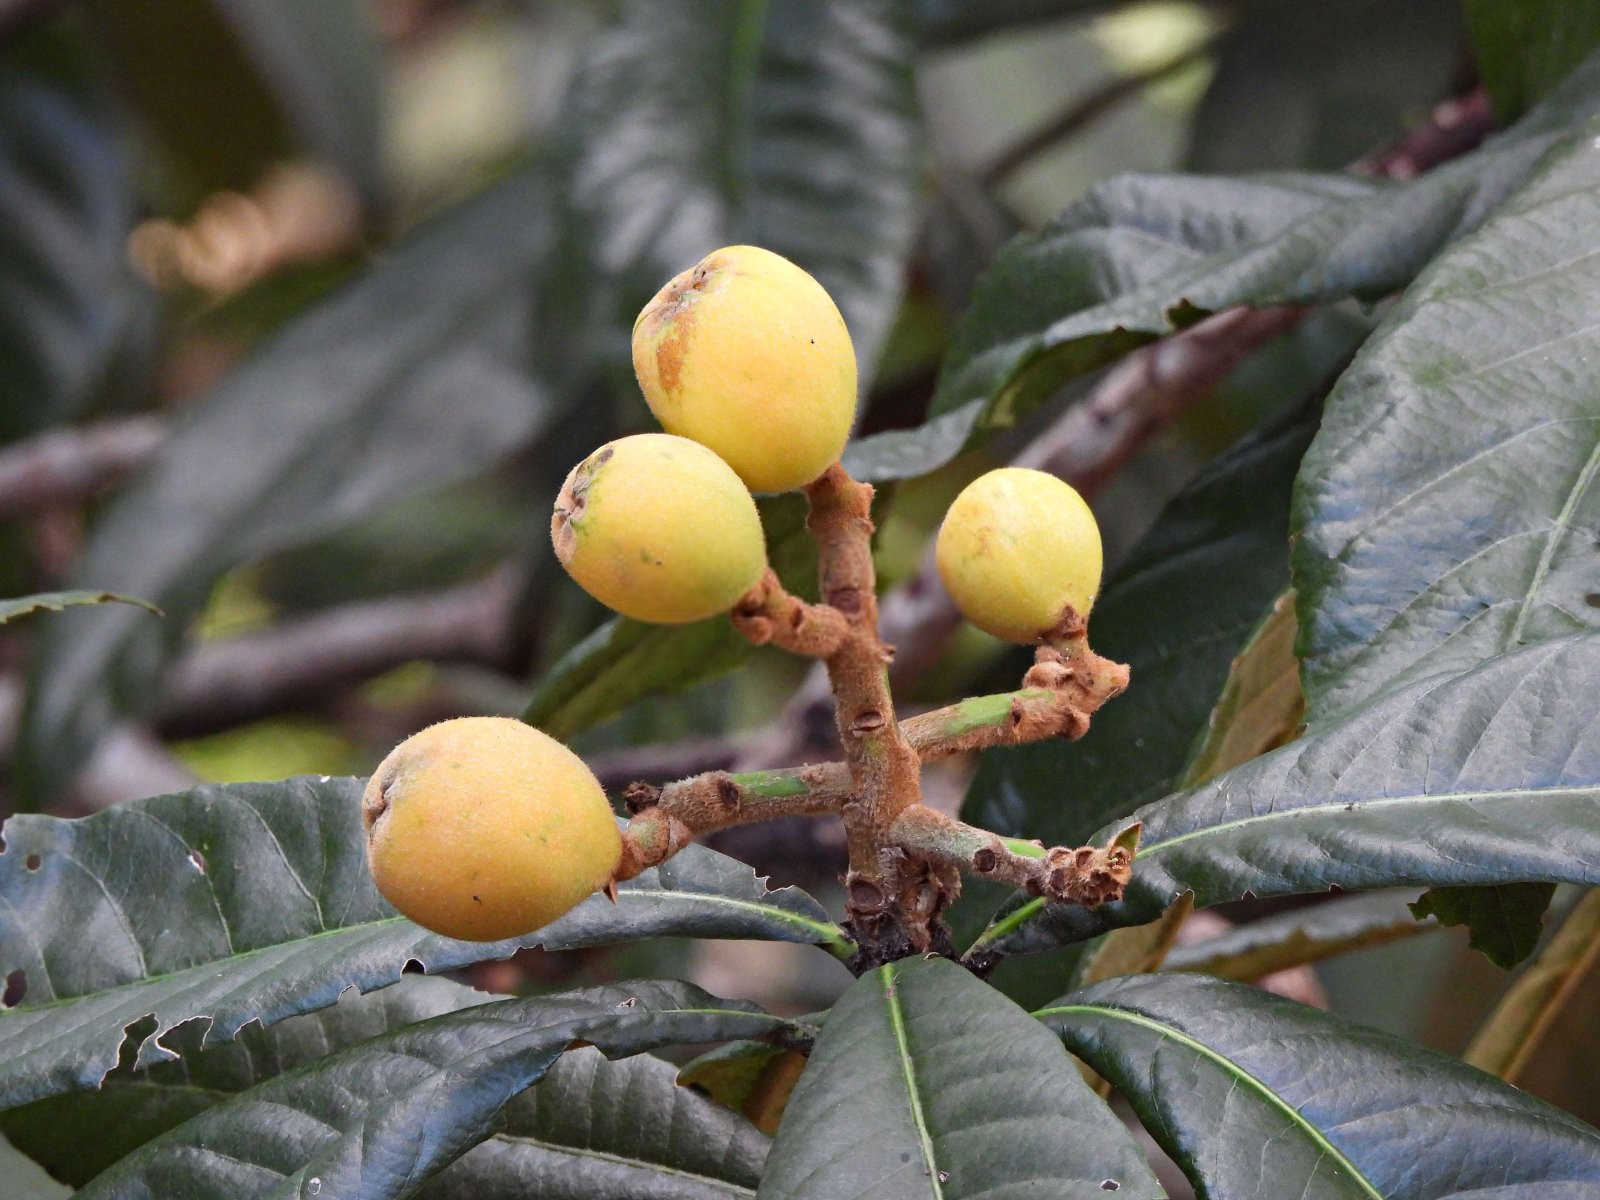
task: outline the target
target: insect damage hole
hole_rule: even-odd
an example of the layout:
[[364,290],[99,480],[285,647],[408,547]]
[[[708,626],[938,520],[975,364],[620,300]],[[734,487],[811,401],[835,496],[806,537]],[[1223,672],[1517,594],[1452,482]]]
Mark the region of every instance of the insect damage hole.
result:
[[27,989],[26,971],[18,967],[4,977],[4,987],[0,991],[0,1008],[9,1009],[18,1006],[25,997]]

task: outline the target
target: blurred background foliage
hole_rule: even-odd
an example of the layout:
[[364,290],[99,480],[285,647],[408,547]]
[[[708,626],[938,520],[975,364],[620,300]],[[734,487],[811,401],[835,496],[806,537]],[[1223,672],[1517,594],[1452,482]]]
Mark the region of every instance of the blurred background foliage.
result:
[[[101,430],[124,455],[65,500],[0,513],[0,595],[76,586],[113,587],[160,603],[165,619],[118,605],[6,628],[0,641],[0,808],[78,813],[192,779],[235,780],[367,771],[394,741],[427,721],[464,712],[533,712],[592,757],[646,745],[738,738],[775,720],[804,672],[778,653],[747,652],[717,628],[666,636],[613,623],[552,564],[548,508],[567,467],[600,440],[650,427],[627,361],[632,314],[663,280],[718,244],[748,240],[777,248],[820,276],[841,303],[861,351],[863,446],[911,446],[928,471],[881,468],[879,570],[889,583],[912,575],[947,502],[965,481],[1026,445],[1060,406],[950,448],[925,421],[952,333],[978,277],[1013,233],[1038,228],[1098,181],[1127,170],[1335,170],[1384,148],[1485,76],[1503,117],[1516,116],[1600,36],[1592,5],[1575,5],[1561,60],[1473,55],[1517,6],[1438,0],[1139,2],[1108,0],[739,0],[90,0],[0,9],[0,465],[62,430]],[[1270,342],[1149,442],[1095,496],[1111,564],[1123,558],[1195,472],[1292,401],[1319,395],[1372,323],[1368,309],[1331,307]],[[1456,1052],[1504,979],[1465,956],[1454,932],[1326,963],[1318,982],[1335,1008]],[[1001,646],[963,629],[905,693],[931,703],[1012,673]],[[613,954],[527,956],[489,982],[525,987],[641,969]],[[765,1001],[794,1009],[824,1004],[845,979],[797,974],[785,947],[762,947]],[[745,994],[752,968],[726,947],[650,946],[718,994]],[[803,587],[809,561],[793,498],[762,501],[775,563]],[[1581,1114],[1585,1102],[1556,1080],[1547,1095]],[[662,702],[664,683],[696,685]],[[1047,954],[1027,969],[1062,972]],[[959,799],[965,773],[942,782]]]

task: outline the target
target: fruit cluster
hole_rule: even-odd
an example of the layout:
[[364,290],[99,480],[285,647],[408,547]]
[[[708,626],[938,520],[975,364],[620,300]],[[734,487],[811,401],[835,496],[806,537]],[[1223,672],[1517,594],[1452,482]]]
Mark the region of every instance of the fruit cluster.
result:
[[[677,625],[732,612],[743,634],[828,661],[846,734],[847,692],[863,693],[855,707],[891,730],[911,778],[875,786],[912,793],[887,808],[870,834],[932,841],[921,849],[950,856],[951,831],[924,816],[915,776],[919,753],[894,725],[884,685],[850,681],[883,673],[873,603],[853,604],[808,604],[786,594],[770,570],[754,493],[808,489],[817,531],[824,477],[837,472],[838,492],[862,510],[841,524],[870,597],[872,584],[864,494],[837,464],[854,420],[858,377],[853,348],[842,315],[817,280],[778,254],[748,245],[717,250],[669,282],[642,310],[633,329],[633,363],[647,403],[666,432],[627,436],[601,446],[570,471],[554,505],[550,532],[557,557],[574,580],[603,605],[639,621]],[[690,779],[671,813],[653,806],[621,834],[598,782],[576,755],[540,731],[505,718],[462,718],[427,728],[396,747],[372,775],[362,806],[373,875],[381,891],[405,916],[451,937],[489,941],[522,935],[555,919],[588,895],[661,860],[715,820],[696,818]],[[989,472],[968,485],[951,506],[938,534],[936,564],[959,609],[979,628],[1014,642],[1072,644],[1084,660],[1083,630],[1101,575],[1101,546],[1093,515],[1072,487],[1042,472],[1011,468]],[[1059,648],[1029,675],[1038,732],[1016,716],[1010,738],[1081,733],[1090,711],[1126,684],[1120,667],[1096,682],[1093,672],[1063,666]],[[1027,884],[1039,874],[1025,856],[1008,877]],[[849,764],[848,787],[870,788],[856,755]],[[978,870],[997,858],[987,833],[982,840]],[[839,807],[831,795],[808,811]]]

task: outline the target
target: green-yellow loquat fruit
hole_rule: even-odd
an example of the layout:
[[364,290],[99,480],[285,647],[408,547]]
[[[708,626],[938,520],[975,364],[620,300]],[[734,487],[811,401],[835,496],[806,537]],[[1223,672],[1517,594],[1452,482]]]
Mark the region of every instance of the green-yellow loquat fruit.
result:
[[634,367],[648,404],[665,429],[707,445],[728,462],[754,492],[780,492],[800,487],[819,477],[839,456],[850,433],[857,401],[857,366],[849,333],[835,304],[816,279],[790,261],[760,247],[740,245],[718,249],[668,282],[642,310],[634,325],[632,347]]
[[958,608],[973,625],[1010,642],[1029,643],[1039,640],[1059,624],[1069,608],[1086,620],[1098,589],[1102,571],[1102,548],[1097,523],[1085,500],[1070,485],[1048,473],[1022,468],[1003,468],[986,473],[968,485],[950,506],[939,531],[935,550],[938,569]]
[[558,741],[514,718],[468,717],[444,721],[420,731],[396,746],[373,773],[361,801],[369,865],[380,892],[403,914],[428,929],[458,939],[489,941],[518,936],[547,925],[611,880],[621,855],[621,837],[602,788],[582,760]]
[[556,554],[570,575],[594,598],[616,611],[642,621],[661,624],[690,623],[728,610],[761,576],[767,562],[759,514],[745,484],[721,458],[700,443],[669,434],[640,434],[619,439],[599,448],[570,472],[555,504],[550,531]]

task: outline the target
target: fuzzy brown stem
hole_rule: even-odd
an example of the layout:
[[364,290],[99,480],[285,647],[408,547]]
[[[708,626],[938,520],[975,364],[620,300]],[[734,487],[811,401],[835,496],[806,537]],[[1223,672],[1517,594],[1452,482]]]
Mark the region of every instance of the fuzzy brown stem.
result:
[[886,671],[891,654],[878,635],[875,567],[871,555],[871,486],[852,479],[838,462],[806,489],[810,507],[807,524],[818,544],[820,591],[823,602],[844,615],[850,634],[825,661],[836,702],[836,722],[850,772],[855,802],[843,806],[852,874],[880,883],[886,869],[877,854],[888,828],[901,811],[920,802],[920,759],[903,734],[896,719]]
[[769,566],[759,582],[740,599],[730,614],[735,628],[754,645],[772,644],[797,655],[825,659],[836,653],[850,634],[850,625],[842,613],[829,605],[808,604],[786,591],[773,570]]
[[1048,848],[1003,838],[991,832],[967,824],[920,804],[904,811],[890,829],[892,841],[907,852],[945,862],[969,874],[1015,886],[1052,901],[1094,906],[1118,899],[1131,876],[1136,829],[1124,830],[1106,847]]

